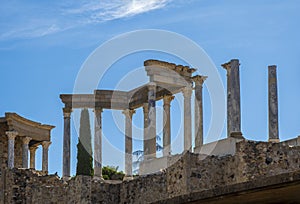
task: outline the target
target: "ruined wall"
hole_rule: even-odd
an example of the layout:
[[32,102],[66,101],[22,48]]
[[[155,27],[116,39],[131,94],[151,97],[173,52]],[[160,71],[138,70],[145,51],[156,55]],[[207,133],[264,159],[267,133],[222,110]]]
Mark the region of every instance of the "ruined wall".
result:
[[102,181],[92,180],[92,178],[83,176],[78,176],[65,183],[56,176],[41,176],[29,170],[15,169],[2,171],[2,184],[5,190],[4,198],[0,199],[0,203],[104,203],[150,203],[196,192],[223,187],[256,179],[264,178],[285,173],[300,171],[300,166],[299,161],[300,147],[292,147],[282,144],[244,141],[237,144],[237,152],[235,156],[225,156],[223,157],[202,155],[189,153],[183,154],[180,158],[176,157],[176,162],[166,170],[156,174],[138,177],[124,182],[110,181]]

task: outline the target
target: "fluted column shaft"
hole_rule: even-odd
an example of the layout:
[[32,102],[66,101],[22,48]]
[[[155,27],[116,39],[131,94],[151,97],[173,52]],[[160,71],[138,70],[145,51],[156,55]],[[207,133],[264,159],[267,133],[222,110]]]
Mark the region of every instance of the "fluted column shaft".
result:
[[42,144],[43,151],[42,154],[42,171],[48,173],[48,155],[49,147],[51,143],[50,141],[43,141]]
[[174,98],[174,96],[169,95],[165,95],[163,99],[164,103],[163,108],[164,108],[163,121],[163,156],[167,156],[171,155],[171,130],[170,113],[170,104],[171,102]]
[[191,125],[191,100],[192,88],[190,87],[186,87],[183,89],[184,103],[184,150],[187,151],[191,151],[192,146],[192,142]]
[[269,116],[269,141],[272,142],[279,142],[279,131],[278,112],[278,100],[277,81],[277,67],[274,65],[268,67],[268,96]]
[[94,121],[94,126],[95,131],[94,136],[94,177],[102,178],[102,113],[103,109],[101,108],[96,108],[94,111],[95,116]]
[[15,137],[19,134],[15,131],[7,131],[6,134],[8,138],[8,168],[10,169],[14,168],[14,151]]
[[30,154],[30,167],[31,169],[35,169],[35,159],[36,151],[38,147],[36,146],[32,146],[29,148]]
[[132,153],[133,149],[132,144],[132,116],[135,112],[135,110],[134,110],[127,109],[123,111],[123,113],[125,116],[125,175],[128,176],[132,176]]
[[29,146],[29,142],[30,142],[32,138],[28,137],[24,137],[23,139],[22,137],[23,142],[22,149],[22,168],[28,168],[28,160]]
[[70,167],[71,151],[70,147],[71,139],[70,125],[71,119],[71,114],[72,110],[67,108],[65,108],[63,109],[64,117],[64,127],[63,146],[63,177],[70,177]]

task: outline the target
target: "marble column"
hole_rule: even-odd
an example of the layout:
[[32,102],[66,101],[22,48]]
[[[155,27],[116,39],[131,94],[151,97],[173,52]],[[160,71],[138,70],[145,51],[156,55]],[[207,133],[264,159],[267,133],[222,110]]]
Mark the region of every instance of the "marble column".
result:
[[130,177],[132,176],[132,154],[133,150],[132,143],[132,116],[135,112],[135,110],[127,109],[122,112],[125,116],[125,176]]
[[192,78],[195,83],[195,92],[194,90],[195,98],[195,105],[194,109],[195,113],[195,148],[201,148],[199,147],[203,146],[203,84],[207,77],[208,76],[202,76],[198,75]]
[[144,135],[143,140],[143,144],[144,160],[146,157],[149,153],[149,140],[147,139],[148,137],[148,116],[149,110],[148,105],[149,105],[148,103],[144,103],[143,105],[143,109],[144,123],[144,129],[143,133]]
[[14,167],[14,151],[15,137],[19,134],[15,131],[7,131],[6,134],[8,138],[8,167],[9,169],[13,169]]
[[72,109],[68,108],[64,108],[63,110],[64,118],[64,127],[63,146],[63,177],[70,177],[70,163],[71,151],[70,147],[71,139],[70,125],[71,121],[71,115]]
[[240,100],[240,86],[239,65],[239,60],[235,59],[234,59],[229,62],[222,65],[223,68],[227,70],[227,136],[230,137],[232,132],[233,133],[241,132],[241,121]]
[[102,179],[102,113],[103,109],[101,108],[95,108],[94,111],[94,132],[95,130],[94,137],[94,177]]
[[156,158],[156,84],[152,82],[148,84],[148,128],[147,135],[148,145],[147,147],[148,151],[145,156],[147,157],[146,159]]
[[269,142],[279,142],[279,133],[278,114],[278,100],[277,81],[277,67],[274,65],[268,67],[268,96],[269,116]]
[[22,168],[28,168],[28,158],[29,146],[29,142],[30,142],[32,138],[30,137],[23,137],[22,139],[23,143],[22,148]]
[[30,148],[29,146],[30,158],[30,167],[31,169],[35,169],[35,159],[36,151],[38,147],[39,146],[31,146]]
[[171,95],[167,95],[163,97],[163,102],[164,102],[163,106],[164,110],[163,119],[163,156],[165,157],[171,155],[171,130],[170,113],[170,104],[171,102],[174,98],[175,97]]
[[48,173],[48,153],[49,147],[51,143],[50,141],[43,141],[42,144],[43,151],[42,154],[42,171]]
[[191,100],[192,88],[190,87],[184,87],[182,91],[184,98],[184,151],[191,151],[192,149],[192,143],[191,124]]

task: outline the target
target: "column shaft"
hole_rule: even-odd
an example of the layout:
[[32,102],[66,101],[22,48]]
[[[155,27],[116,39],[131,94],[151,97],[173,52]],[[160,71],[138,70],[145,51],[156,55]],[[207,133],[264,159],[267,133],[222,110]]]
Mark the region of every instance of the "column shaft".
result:
[[42,144],[43,149],[42,156],[42,171],[48,173],[48,153],[49,147],[51,143],[50,141],[43,141]]
[[186,87],[183,89],[184,103],[184,150],[187,151],[191,151],[192,146],[192,142],[191,125],[191,98],[192,88],[190,87]]
[[8,168],[10,169],[14,168],[14,151],[15,137],[16,137],[18,133],[14,131],[7,131],[6,134],[8,138]]
[[100,178],[102,178],[102,118],[101,114],[102,112],[102,108],[98,108],[94,110],[95,117],[94,122],[94,126],[95,131],[94,136],[94,176]]
[[128,176],[132,176],[132,149],[133,151],[132,142],[132,116],[135,112],[134,110],[126,109],[128,110],[124,110],[123,113],[125,116],[125,175]]
[[70,130],[71,114],[72,109],[68,109],[64,108],[64,128],[63,145],[63,177],[70,177],[70,161],[71,157],[70,148],[71,138],[70,134],[71,134]]
[[163,121],[163,157],[171,155],[171,130],[170,113],[170,103],[174,98],[174,96],[168,95],[166,97],[165,95],[163,99],[164,103],[163,108],[164,108]]
[[22,168],[28,168],[28,157],[29,147],[29,143],[31,139],[30,137],[25,137],[23,138],[22,153]]
[[274,64],[274,66],[269,66],[268,69],[268,96],[269,116],[269,141],[272,142],[279,142],[279,136],[278,107],[278,100],[277,81],[277,68]]
[[32,146],[29,148],[30,154],[30,167],[31,169],[35,169],[35,159],[36,151],[38,147],[36,146]]
[[156,84],[152,82],[148,85],[148,132],[147,130],[148,135],[147,138],[148,142],[148,146],[146,150],[148,150],[145,155],[148,158],[155,158],[156,156]]
[[239,65],[239,60],[234,59],[229,62],[230,63],[222,64],[223,68],[227,70],[227,134],[229,138],[232,132],[241,132],[241,121],[240,100],[240,86]]
[[148,118],[149,110],[148,105],[149,105],[148,103],[144,103],[143,105],[143,109],[144,123],[144,132],[143,145],[144,159],[145,157],[145,156],[149,154],[149,148],[148,150],[149,145],[148,134]]

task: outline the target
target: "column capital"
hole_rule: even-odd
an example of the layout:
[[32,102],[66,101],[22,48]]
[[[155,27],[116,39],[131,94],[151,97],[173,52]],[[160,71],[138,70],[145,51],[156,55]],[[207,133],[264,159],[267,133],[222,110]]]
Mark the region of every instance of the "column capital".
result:
[[38,148],[38,146],[34,145],[33,145],[29,147],[29,151],[31,152],[35,152]]
[[6,131],[6,134],[9,140],[14,140],[15,138],[18,134],[18,132],[16,131]]
[[170,105],[170,102],[176,97],[172,95],[166,95],[163,97],[164,105]]
[[197,85],[201,85],[202,86],[204,82],[208,77],[206,76],[197,75],[193,77],[192,78],[192,79],[195,83]]
[[94,113],[97,114],[102,113],[103,112],[103,108],[99,107],[95,107],[94,109]]
[[48,141],[43,141],[42,144],[43,149],[48,149],[50,145],[52,142]]
[[182,90],[182,91],[184,98],[190,98],[192,93],[192,88],[187,86],[188,87],[184,87]]
[[63,113],[64,117],[70,117],[72,112],[72,108],[63,108]]
[[126,109],[121,112],[127,117],[130,118],[132,118],[132,115],[137,111],[130,109]]
[[238,59],[232,59],[232,60],[228,62],[221,65],[223,68],[227,70],[232,68],[232,66],[239,66],[240,64]]
[[156,88],[156,83],[152,82],[148,83],[147,85],[150,91],[151,90],[155,90]]
[[27,146],[32,139],[31,137],[24,137],[22,139],[24,145],[25,143]]

